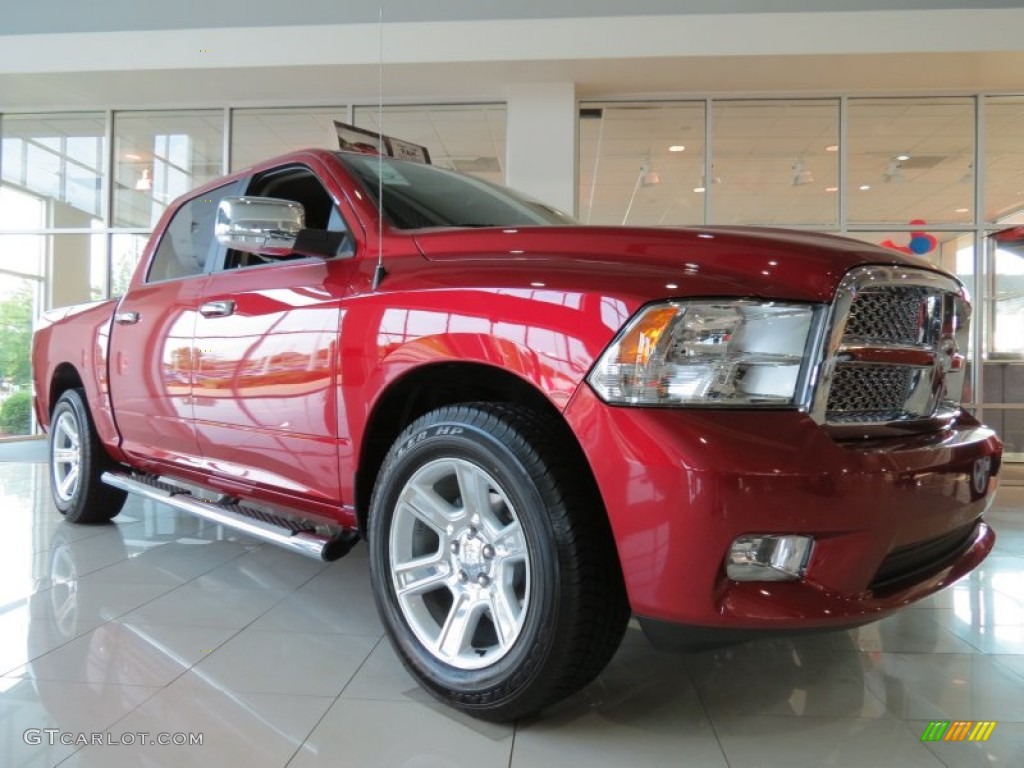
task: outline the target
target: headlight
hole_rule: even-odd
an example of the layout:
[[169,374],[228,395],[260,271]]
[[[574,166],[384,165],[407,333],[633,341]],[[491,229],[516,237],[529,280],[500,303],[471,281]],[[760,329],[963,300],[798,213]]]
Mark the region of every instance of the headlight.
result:
[[803,407],[806,378],[810,372],[815,332],[825,308],[803,304],[769,303],[750,300],[697,300],[668,302],[646,307],[627,324],[612,345],[605,351],[587,379],[603,401],[622,404],[763,407]]

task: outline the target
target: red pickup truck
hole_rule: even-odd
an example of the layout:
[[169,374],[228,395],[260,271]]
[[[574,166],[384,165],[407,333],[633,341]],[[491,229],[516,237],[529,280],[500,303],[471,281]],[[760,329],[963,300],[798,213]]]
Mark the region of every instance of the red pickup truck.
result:
[[840,628],[876,620],[961,578],[984,559],[995,539],[982,517],[994,493],[1001,449],[997,437],[959,407],[967,365],[969,303],[958,280],[910,257],[831,235],[735,228],[649,229],[577,226],[560,213],[507,190],[437,168],[372,155],[311,150],[284,156],[214,182],[169,206],[123,298],[48,312],[33,342],[37,419],[50,432],[52,498],[70,522],[101,522],[115,516],[131,491],[313,556],[332,560],[366,539],[375,594],[384,625],[403,663],[432,694],[473,716],[504,721],[534,712],[592,681],[613,655],[632,613],[655,643],[725,642],[763,631]]

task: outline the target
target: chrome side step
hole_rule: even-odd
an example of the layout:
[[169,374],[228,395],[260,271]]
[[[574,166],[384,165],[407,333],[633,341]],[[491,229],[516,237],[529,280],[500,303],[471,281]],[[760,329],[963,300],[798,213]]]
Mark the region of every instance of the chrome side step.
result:
[[312,558],[327,561],[337,560],[349,552],[359,538],[355,532],[348,532],[332,537],[319,533],[300,522],[228,501],[196,498],[193,494],[195,486],[179,487],[164,480],[115,472],[105,472],[101,479],[106,484],[168,505],[180,510],[231,528],[257,538],[292,550]]

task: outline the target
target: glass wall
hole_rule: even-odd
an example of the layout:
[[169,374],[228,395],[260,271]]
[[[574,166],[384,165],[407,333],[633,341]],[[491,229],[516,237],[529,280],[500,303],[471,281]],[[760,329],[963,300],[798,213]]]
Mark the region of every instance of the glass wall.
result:
[[284,108],[238,109],[232,111],[231,170],[237,170],[274,156],[296,150],[312,147],[337,147],[337,142],[334,121],[348,122],[348,108],[338,106],[321,108]]
[[114,227],[153,228],[169,203],[186,192],[224,174],[224,110],[141,112],[116,113],[114,117]]
[[850,99],[848,114],[848,170],[846,184],[848,223],[866,224],[889,223],[906,224],[917,219],[932,224],[971,223],[974,218],[974,178],[975,100],[971,98],[890,98],[886,99]]
[[382,111],[378,106],[354,107],[353,122],[357,126],[427,147],[433,164],[472,175],[494,183],[503,184],[505,179],[506,110],[505,104],[480,104],[476,105],[419,105],[385,106]]
[[712,165],[718,185],[713,190],[711,220],[720,224],[807,225],[819,229],[835,228],[839,220],[838,187],[839,99],[824,100],[714,101],[712,109]]
[[656,102],[640,104],[594,104],[580,110],[579,125],[579,219],[585,223],[611,223],[643,226],[703,222],[705,190],[709,182],[705,177],[705,106],[703,102],[662,104]]
[[[91,234],[102,224],[105,209],[104,172],[106,153],[106,118],[103,113],[11,114],[0,121],[0,437],[29,434],[33,429],[31,409],[30,344],[35,317],[52,302],[73,303],[99,297],[105,290],[105,256],[101,235]],[[64,273],[69,291],[62,291],[47,276]]]

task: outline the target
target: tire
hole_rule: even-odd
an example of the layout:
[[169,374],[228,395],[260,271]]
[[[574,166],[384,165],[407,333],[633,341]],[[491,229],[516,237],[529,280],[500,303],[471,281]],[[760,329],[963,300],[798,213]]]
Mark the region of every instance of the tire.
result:
[[57,508],[71,523],[99,523],[109,521],[119,513],[125,502],[127,494],[123,491],[103,484],[100,479],[104,471],[114,465],[101,446],[81,390],[72,389],[64,392],[58,400],[52,414],[49,439],[51,495]]
[[528,408],[513,405],[472,404],[441,408],[420,418],[404,431],[385,458],[371,501],[369,532],[371,576],[377,605],[390,640],[406,668],[433,696],[472,716],[501,723],[532,714],[585,686],[606,666],[620,643],[630,614],[613,539],[596,486],[564,432]]

